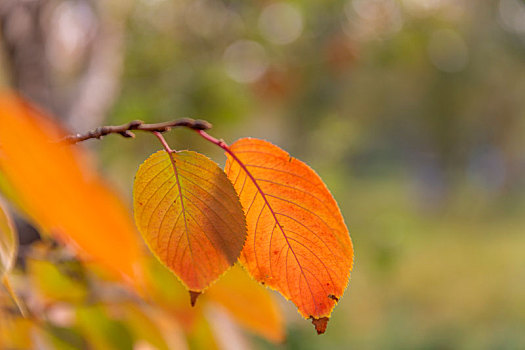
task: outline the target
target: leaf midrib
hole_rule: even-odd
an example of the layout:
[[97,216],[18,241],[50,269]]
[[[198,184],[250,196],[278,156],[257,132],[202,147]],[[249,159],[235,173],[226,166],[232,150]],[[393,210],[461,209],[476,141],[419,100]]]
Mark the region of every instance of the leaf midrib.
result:
[[[184,197],[182,191],[182,186],[181,186],[178,172],[175,160],[172,153],[166,151],[170,159],[174,172],[179,193],[179,197],[181,202],[181,209],[183,217],[185,228],[185,233],[187,240],[188,246],[190,253],[190,255],[194,269],[197,265],[195,263],[192,249],[189,236],[188,229],[186,214],[186,209],[184,203]],[[199,276],[200,275],[196,274],[197,284],[201,285],[200,284]]]
[[[261,195],[266,205],[270,211],[284,238],[289,249],[292,253],[300,269],[302,275],[307,285],[311,295],[316,313],[318,313],[318,309],[317,305],[316,300],[302,266],[298,259],[296,254],[291,245],[285,232],[276,216],[276,214],[258,183],[254,176],[250,172],[244,164],[236,155],[230,148],[226,151],[236,160],[239,165],[245,172],[250,179],[254,184],[257,190]],[[261,210],[264,210],[264,206]]]

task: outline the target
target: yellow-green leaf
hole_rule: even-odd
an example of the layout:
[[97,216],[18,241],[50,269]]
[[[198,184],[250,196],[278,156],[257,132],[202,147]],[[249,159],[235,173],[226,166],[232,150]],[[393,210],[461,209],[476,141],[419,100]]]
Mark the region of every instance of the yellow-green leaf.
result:
[[17,238],[14,227],[11,220],[6,211],[2,207],[0,202],[0,282],[4,276],[12,267],[16,256],[17,248]]
[[176,274],[190,291],[200,292],[206,288],[231,266],[235,263],[242,249],[246,236],[246,225],[244,215],[235,190],[223,171],[214,162],[202,155],[188,150],[169,154],[165,151],[159,151],[148,158],[140,167],[135,177],[134,190],[134,213],[136,223],[145,240],[158,259]]
[[112,316],[103,304],[94,304],[96,305],[83,306],[76,309],[76,318],[77,324],[81,332],[91,345],[90,349],[120,350],[133,349],[133,336],[126,324],[117,318]]
[[51,301],[65,301],[73,303],[76,303],[84,301],[88,294],[86,286],[63,273],[56,264],[48,261],[29,259],[26,262],[29,275],[32,283],[32,287],[36,290],[38,295]]

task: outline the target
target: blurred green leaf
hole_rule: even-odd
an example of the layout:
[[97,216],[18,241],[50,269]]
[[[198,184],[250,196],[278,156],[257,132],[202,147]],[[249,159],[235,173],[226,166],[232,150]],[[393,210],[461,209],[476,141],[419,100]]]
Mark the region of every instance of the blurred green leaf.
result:
[[80,282],[75,280],[61,271],[55,263],[48,261],[29,259],[31,260],[27,260],[28,269],[34,288],[44,297],[56,301],[63,301],[75,303],[84,301],[88,295],[87,286]]
[[132,350],[134,341],[133,335],[123,322],[110,318],[105,308],[101,305],[96,305],[92,306],[80,307],[77,310],[77,323],[81,331],[93,349],[122,350]]
[[54,349],[60,350],[64,350],[87,349],[87,343],[83,338],[79,331],[73,328],[63,327],[56,326],[51,324],[46,324],[44,328],[46,337],[52,344]]

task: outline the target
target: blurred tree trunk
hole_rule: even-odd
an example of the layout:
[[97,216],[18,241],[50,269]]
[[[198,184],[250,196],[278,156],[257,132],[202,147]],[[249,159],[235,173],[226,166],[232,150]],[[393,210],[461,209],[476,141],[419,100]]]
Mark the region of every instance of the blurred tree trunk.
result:
[[7,61],[7,69],[10,74],[11,85],[26,97],[52,112],[56,115],[56,109],[53,102],[50,85],[50,69],[49,64],[45,57],[45,32],[41,25],[42,16],[49,4],[49,0],[31,1],[3,0],[0,6],[1,40],[5,49]]
[[[25,97],[34,102],[60,120],[74,132],[86,131],[102,124],[119,91],[124,52],[124,28],[125,18],[129,10],[129,5],[117,7],[100,1],[90,0],[0,0],[0,42],[4,52],[5,64],[4,68],[9,78],[9,85]],[[35,229],[21,218],[17,216],[16,221],[21,245],[28,245],[39,238]],[[76,40],[71,41],[71,35],[77,34]]]
[[6,64],[11,86],[27,98],[35,102],[55,116],[59,118],[74,131],[82,131],[102,124],[120,89],[120,79],[123,65],[125,20],[130,8],[130,2],[124,6],[114,6],[103,1],[87,0],[34,0],[30,1],[16,0],[0,0],[0,38],[5,52]]

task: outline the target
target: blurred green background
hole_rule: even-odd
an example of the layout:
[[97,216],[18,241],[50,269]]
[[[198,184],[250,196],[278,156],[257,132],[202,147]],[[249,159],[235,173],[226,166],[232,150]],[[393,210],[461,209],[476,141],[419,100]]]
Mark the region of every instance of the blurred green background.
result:
[[[326,336],[316,336],[310,323],[300,319],[292,304],[282,301],[287,321],[287,342],[278,349],[525,349],[525,2],[518,0],[477,1],[457,0],[236,1],[202,0],[72,1],[45,2],[44,33],[36,64],[45,77],[24,87],[25,62],[19,62],[24,43],[14,39],[9,26],[22,26],[23,18],[15,12],[3,17],[2,83],[15,86],[62,118],[74,132],[105,124],[121,124],[137,118],[153,123],[183,117],[204,118],[215,125],[209,133],[230,143],[246,135],[271,141],[312,166],[321,175],[339,203],[350,231],[356,254],[354,270],[347,291],[332,316]],[[113,136],[85,143],[98,155],[100,168],[129,199],[133,177],[139,163],[160,147],[151,135],[141,134],[133,141]],[[166,137],[173,148],[200,150],[222,165],[226,159],[220,150],[187,130],[174,130]],[[276,346],[254,337],[251,347],[268,350]]]

